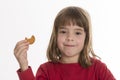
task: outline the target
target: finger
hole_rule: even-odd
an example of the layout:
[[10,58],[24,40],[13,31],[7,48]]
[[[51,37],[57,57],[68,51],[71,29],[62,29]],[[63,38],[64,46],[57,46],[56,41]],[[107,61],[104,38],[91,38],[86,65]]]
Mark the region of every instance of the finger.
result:
[[16,48],[19,44],[23,43],[24,40],[20,40],[22,41],[18,41],[16,44],[14,49],[16,49]]
[[17,59],[19,63],[20,66],[28,65],[27,54],[27,50],[23,49],[25,50],[23,50],[19,53],[23,53],[24,54],[19,54],[18,58]]
[[25,46],[28,50],[29,46],[28,44],[21,44],[20,46],[16,47],[16,50],[15,48],[14,53],[16,53],[20,50],[24,49]]
[[25,43],[29,44],[30,43],[26,40],[22,40],[18,42],[17,43],[14,49],[15,51],[16,49],[16,48]]
[[27,49],[25,49],[20,51],[19,51],[17,55],[18,59],[24,60],[22,59],[27,59]]
[[25,40],[21,40],[23,41],[18,42],[15,47],[14,49],[14,53],[15,53],[21,48],[24,46],[29,46],[29,43]]
[[27,51],[29,47],[30,46],[20,46],[22,47],[17,50],[15,50],[15,53],[14,53],[16,57],[19,57],[19,55],[24,54],[26,54],[22,52],[26,51],[27,53]]

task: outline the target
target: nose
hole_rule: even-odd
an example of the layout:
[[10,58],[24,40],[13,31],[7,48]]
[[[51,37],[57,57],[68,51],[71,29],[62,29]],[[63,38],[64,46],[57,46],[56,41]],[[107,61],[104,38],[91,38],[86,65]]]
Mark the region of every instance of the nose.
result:
[[66,40],[69,41],[74,41],[74,36],[72,34],[68,34]]

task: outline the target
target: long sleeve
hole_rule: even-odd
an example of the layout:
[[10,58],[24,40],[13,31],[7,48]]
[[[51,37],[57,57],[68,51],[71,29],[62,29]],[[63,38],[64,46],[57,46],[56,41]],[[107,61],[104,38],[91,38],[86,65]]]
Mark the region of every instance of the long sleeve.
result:
[[91,67],[85,68],[79,65],[81,64],[77,63],[72,63],[68,64],[58,63],[48,62],[40,65],[40,66],[37,71],[36,76],[34,76],[32,70],[30,66],[26,71],[22,71],[22,73],[19,69],[17,72],[20,80],[116,80],[110,71],[105,64],[98,60],[94,60],[93,65],[89,66]]
[[96,65],[96,70],[98,79],[101,80],[116,80],[111,72],[107,67],[106,64],[103,63],[99,61]]
[[18,75],[20,80],[35,80],[34,74],[33,73],[31,68],[30,66],[27,70],[23,71],[19,70],[21,69],[17,70]]
[[47,70],[43,67],[39,67],[37,72],[35,77],[34,75],[31,67],[30,66],[27,70],[23,71],[19,70],[21,69],[17,70],[18,75],[20,80],[49,80],[46,78],[48,78],[46,74],[48,74],[46,72]]
[[40,66],[37,71],[36,76],[36,80],[49,80],[48,77],[49,79],[48,72],[46,65],[40,65]]

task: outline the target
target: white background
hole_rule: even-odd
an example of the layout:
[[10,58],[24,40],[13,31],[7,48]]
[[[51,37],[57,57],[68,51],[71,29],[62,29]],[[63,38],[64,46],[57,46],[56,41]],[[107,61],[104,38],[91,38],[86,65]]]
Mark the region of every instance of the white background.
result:
[[39,66],[39,65],[47,61],[46,56],[46,51],[50,37],[53,25],[54,19],[59,11],[65,7],[68,6],[79,6],[87,10],[89,13],[91,17],[92,22],[93,38],[93,47],[95,51],[95,53],[101,57],[103,62],[106,64],[116,78],[118,80],[120,80],[120,56],[119,58],[120,50],[120,35],[119,37],[120,31],[120,9],[119,0],[0,0],[0,51],[0,79],[3,80],[18,80],[18,77],[16,71],[19,67],[19,66],[13,54],[13,50],[17,42],[25,38],[25,37],[29,37],[34,34],[36,38],[36,42],[32,45],[30,47],[28,53],[29,65],[33,67],[32,68],[35,75],[37,70]]

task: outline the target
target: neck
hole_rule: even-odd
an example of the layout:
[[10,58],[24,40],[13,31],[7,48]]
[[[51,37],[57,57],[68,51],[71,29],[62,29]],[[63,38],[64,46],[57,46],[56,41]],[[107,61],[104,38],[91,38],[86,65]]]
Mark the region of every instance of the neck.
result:
[[73,57],[62,57],[60,61],[60,62],[65,63],[78,63],[78,57],[80,56],[77,56]]

